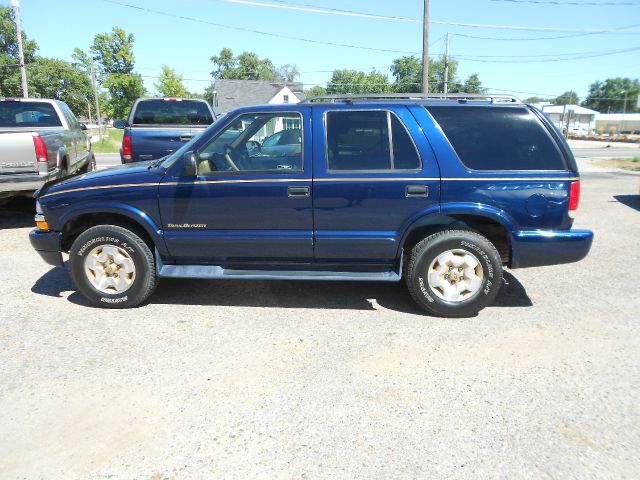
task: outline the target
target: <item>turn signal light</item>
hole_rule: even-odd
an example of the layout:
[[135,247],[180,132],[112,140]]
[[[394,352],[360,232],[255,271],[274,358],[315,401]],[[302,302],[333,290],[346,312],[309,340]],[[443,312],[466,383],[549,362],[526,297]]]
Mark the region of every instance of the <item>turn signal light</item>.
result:
[[35,220],[36,226],[39,230],[44,231],[49,231],[50,229],[48,223],[45,219],[43,215],[39,214],[35,214]]

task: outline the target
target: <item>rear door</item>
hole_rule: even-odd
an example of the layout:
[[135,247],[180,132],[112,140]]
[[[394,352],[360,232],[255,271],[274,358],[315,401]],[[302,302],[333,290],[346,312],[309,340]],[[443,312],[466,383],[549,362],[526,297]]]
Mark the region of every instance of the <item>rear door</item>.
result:
[[165,98],[163,99],[144,99],[137,102],[130,117],[133,157],[133,161],[144,161],[162,157],[175,151],[213,122],[213,117],[206,102],[197,100],[186,100],[174,98]]
[[320,106],[314,106],[313,122],[314,126],[314,252],[316,261],[334,263],[357,262],[379,264],[394,263],[397,258],[402,234],[409,224],[422,213],[439,211],[440,183],[439,168],[424,134],[407,108],[400,105],[387,108],[368,106]]

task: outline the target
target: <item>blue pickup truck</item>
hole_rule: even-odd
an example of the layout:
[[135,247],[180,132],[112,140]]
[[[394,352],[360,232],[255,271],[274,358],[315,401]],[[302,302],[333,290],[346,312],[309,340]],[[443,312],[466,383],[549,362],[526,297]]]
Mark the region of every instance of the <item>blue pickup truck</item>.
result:
[[114,123],[114,127],[124,129],[122,144],[120,151],[122,163],[127,163],[152,160],[171,154],[202,131],[214,121],[214,116],[210,106],[206,101],[197,99],[172,98],[141,98],[135,101],[126,122],[118,119]]
[[502,285],[503,266],[518,268],[575,262],[587,256],[594,236],[591,231],[571,229],[581,190],[575,159],[559,131],[542,113],[512,97],[458,95],[451,96],[326,96],[296,104],[243,107],[231,112],[165,159],[128,165],[47,184],[36,194],[37,228],[30,233],[31,243],[48,264],[63,266],[62,251],[69,254],[69,272],[79,292],[96,305],[117,308],[137,306],[149,298],[160,278],[340,280],[405,282],[415,301],[429,313],[453,317],[472,315],[491,303]]

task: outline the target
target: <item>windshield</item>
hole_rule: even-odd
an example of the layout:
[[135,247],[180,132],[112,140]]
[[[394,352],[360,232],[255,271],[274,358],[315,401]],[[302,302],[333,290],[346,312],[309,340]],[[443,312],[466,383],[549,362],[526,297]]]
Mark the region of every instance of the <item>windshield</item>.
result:
[[187,151],[194,150],[193,146],[198,139],[202,135],[206,135],[208,131],[209,131],[221,122],[225,122],[228,118],[228,114],[225,114],[220,117],[212,124],[199,135],[196,136],[182,146],[182,147],[166,157],[164,161],[160,164],[165,170],[172,166],[176,161],[177,159],[181,158]]
[[61,122],[54,108],[51,104],[39,102],[30,102],[20,101],[14,102],[0,101],[0,127],[57,127],[62,126]]
[[189,100],[163,99],[139,100],[135,110],[132,123],[135,125],[208,125],[212,123],[213,119],[207,104],[203,101]]

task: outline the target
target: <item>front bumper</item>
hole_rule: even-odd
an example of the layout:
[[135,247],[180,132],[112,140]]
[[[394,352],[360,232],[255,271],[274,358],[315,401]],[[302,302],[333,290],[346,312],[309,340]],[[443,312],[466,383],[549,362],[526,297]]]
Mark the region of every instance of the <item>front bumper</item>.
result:
[[541,230],[539,231],[519,231],[512,237],[512,253],[511,268],[522,268],[576,262],[586,257],[590,250],[594,236],[592,231],[584,230],[550,231]]
[[29,236],[31,244],[45,262],[51,265],[60,267],[63,266],[63,260],[61,252],[61,241],[62,233],[51,231],[47,232],[43,232],[37,229],[35,229],[30,232]]

